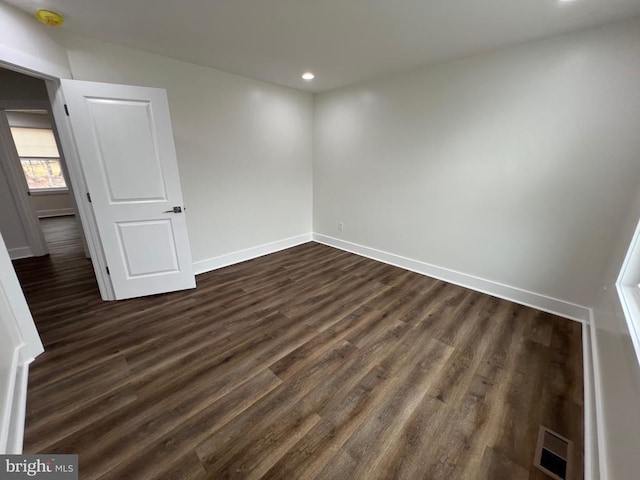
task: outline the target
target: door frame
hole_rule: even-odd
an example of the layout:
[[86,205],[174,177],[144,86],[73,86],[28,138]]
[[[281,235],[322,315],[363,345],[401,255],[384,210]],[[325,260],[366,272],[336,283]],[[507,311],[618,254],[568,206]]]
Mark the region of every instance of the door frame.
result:
[[[0,67],[33,77],[39,78],[45,81],[50,103],[50,112],[53,117],[60,145],[61,153],[64,157],[68,175],[69,185],[69,191],[75,200],[79,217],[102,300],[116,300],[113,287],[107,271],[107,263],[102,247],[93,210],[89,204],[88,190],[65,107],[65,102],[60,83],[60,77],[40,71],[41,65],[35,64],[30,69],[28,65],[18,65],[0,56]],[[20,60],[28,60],[24,58]]]
[[103,300],[115,300],[115,295],[108,271],[106,259],[102,246],[94,213],[90,205],[89,194],[80,160],[66,110],[66,105],[59,79],[45,79],[45,81],[51,104],[51,109],[58,131],[59,139],[65,158],[70,182],[73,187],[73,193],[84,232],[100,293]]
[[[15,168],[19,163],[16,150],[6,147],[13,142],[8,124],[3,117],[2,113],[12,109],[28,110],[45,110],[59,151],[61,170],[66,183],[70,201],[78,222],[80,222],[78,207],[73,191],[73,186],[69,179],[69,174],[64,153],[61,144],[57,126],[53,115],[51,102],[47,100],[20,100],[16,101],[0,101],[0,151],[8,158],[15,157],[13,162],[5,170],[13,195],[20,197],[20,202],[16,201],[16,206],[29,241],[30,247],[34,256],[47,255],[48,247],[44,238],[37,213],[29,200],[28,187],[21,168]],[[80,227],[81,240],[86,257],[91,258],[83,228]]]
[[0,167],[6,176],[10,192],[29,245],[30,254],[34,256],[42,256],[49,253],[36,213],[32,207],[28,193],[28,186],[25,178],[19,166],[19,159],[11,133],[5,110],[12,107],[6,102],[0,102],[0,155],[7,160]]

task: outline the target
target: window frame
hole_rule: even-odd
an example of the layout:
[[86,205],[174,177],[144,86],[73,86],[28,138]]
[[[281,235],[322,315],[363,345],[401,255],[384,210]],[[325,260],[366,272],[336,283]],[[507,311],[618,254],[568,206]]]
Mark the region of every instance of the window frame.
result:
[[34,190],[30,189],[28,194],[31,196],[40,196],[56,194],[65,194],[69,193],[68,187],[58,187],[46,188],[42,187],[44,188],[39,188]]
[[638,361],[640,365],[640,220],[637,225],[631,242],[615,284],[618,295],[627,323]]
[[[30,196],[49,195],[59,193],[68,193],[69,191],[67,178],[65,176],[62,167],[62,159],[60,153],[60,147],[56,138],[54,129],[46,127],[18,126],[13,126],[9,125],[10,132],[14,128],[38,130],[47,130],[51,132],[56,148],[58,155],[56,156],[21,156],[18,154],[21,164],[20,166],[28,186],[28,192]],[[60,165],[62,177],[66,186],[63,187],[50,187],[32,188],[29,183],[26,173],[22,164],[22,159],[36,159],[57,160]],[[16,152],[19,150],[16,144]],[[13,132],[11,132],[12,136],[13,138]]]

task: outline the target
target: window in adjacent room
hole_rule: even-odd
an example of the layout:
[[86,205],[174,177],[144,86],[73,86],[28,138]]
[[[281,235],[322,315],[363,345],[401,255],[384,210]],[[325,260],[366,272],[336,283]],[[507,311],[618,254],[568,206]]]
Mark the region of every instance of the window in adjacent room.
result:
[[59,152],[54,135],[52,130],[47,128],[17,127],[11,127],[11,131],[26,179],[31,192],[58,190],[66,190],[67,186],[62,172]]

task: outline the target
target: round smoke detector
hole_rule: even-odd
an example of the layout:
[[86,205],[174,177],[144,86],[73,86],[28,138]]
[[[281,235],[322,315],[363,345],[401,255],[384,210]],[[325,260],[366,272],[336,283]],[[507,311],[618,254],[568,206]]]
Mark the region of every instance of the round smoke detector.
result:
[[36,12],[36,18],[41,22],[47,25],[52,26],[60,26],[64,22],[64,18],[62,15],[52,11],[46,10],[41,9]]

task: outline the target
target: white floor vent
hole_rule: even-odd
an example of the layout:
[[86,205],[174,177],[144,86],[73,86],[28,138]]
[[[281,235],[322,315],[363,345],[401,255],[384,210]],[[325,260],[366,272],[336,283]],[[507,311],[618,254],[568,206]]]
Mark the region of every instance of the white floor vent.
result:
[[551,477],[557,480],[565,480],[570,479],[571,465],[569,461],[573,447],[573,442],[541,425],[539,432],[534,465]]

